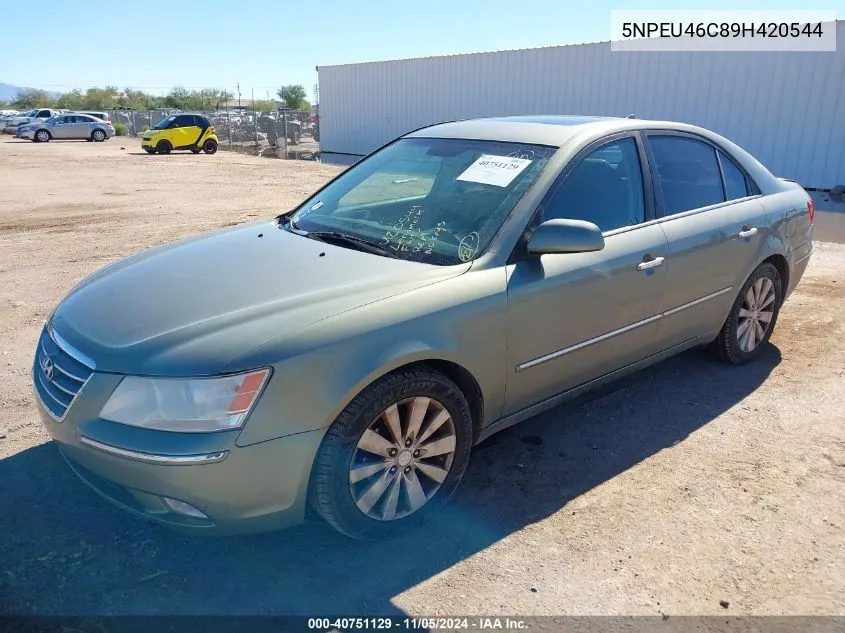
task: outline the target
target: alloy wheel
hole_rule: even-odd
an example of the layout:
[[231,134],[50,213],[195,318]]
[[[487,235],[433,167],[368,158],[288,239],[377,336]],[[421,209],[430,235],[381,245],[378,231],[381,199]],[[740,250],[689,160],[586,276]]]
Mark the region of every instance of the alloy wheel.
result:
[[424,506],[437,492],[450,472],[457,445],[455,425],[451,415],[442,403],[427,397],[412,397],[393,404],[383,411],[367,428],[358,442],[352,458],[349,475],[350,492],[359,510],[370,518],[382,521],[396,520],[414,513]]
[[763,340],[770,327],[774,316],[776,295],[773,282],[767,277],[762,277],[749,286],[738,314],[737,341],[741,350],[747,353],[753,351]]

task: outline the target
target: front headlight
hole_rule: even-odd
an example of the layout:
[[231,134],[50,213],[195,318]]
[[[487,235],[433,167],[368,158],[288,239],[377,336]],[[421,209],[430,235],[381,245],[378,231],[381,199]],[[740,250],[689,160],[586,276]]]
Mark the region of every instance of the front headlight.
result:
[[210,432],[236,429],[242,427],[247,416],[257,400],[270,374],[269,368],[251,372],[221,377],[188,379],[166,378],[125,377],[111,395],[100,413],[101,418],[128,425],[159,430],[179,432]]

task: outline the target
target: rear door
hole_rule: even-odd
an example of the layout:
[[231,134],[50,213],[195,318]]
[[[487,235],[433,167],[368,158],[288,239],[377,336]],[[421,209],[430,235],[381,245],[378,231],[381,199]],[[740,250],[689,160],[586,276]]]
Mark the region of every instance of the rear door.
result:
[[74,115],[67,118],[71,119],[71,123],[68,124],[69,132],[68,138],[83,139],[90,138],[92,128],[91,124],[92,120],[88,117],[83,115]]
[[670,260],[666,309],[657,331],[661,346],[669,347],[706,333],[715,333],[722,325],[739,290],[761,255],[768,230],[765,210],[757,187],[751,179],[727,153],[701,137],[691,134],[660,131],[646,135],[652,169],[660,225],[668,239]]

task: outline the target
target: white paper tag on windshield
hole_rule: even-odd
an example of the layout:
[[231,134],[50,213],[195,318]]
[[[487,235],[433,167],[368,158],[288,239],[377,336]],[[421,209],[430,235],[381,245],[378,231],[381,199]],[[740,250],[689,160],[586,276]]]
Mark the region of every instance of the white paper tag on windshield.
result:
[[491,185],[501,187],[507,187],[532,161],[527,159],[485,154],[481,156],[456,178],[456,180]]

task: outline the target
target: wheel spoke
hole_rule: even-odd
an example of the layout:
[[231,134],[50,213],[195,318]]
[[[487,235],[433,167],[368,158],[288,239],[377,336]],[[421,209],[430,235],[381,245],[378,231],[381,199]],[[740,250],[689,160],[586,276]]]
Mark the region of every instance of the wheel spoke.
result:
[[752,324],[750,319],[744,323],[745,327],[744,331],[739,336],[738,340],[740,348],[744,351],[750,351],[749,343],[748,343],[750,335],[753,329]]
[[765,328],[761,325],[759,321],[755,321],[755,332],[757,336],[757,343],[762,342],[762,340],[765,336]]
[[416,441],[417,446],[423,442],[442,426],[446,421],[452,419],[447,409],[444,407],[434,418],[428,425],[424,432],[419,437]]
[[740,338],[746,333],[751,323],[751,319],[746,319],[739,324],[737,330],[737,336]]
[[398,447],[402,444],[403,438],[400,419],[397,405],[393,404],[383,414],[395,442]]
[[755,305],[760,303],[759,302],[762,294],[762,290],[764,278],[761,277],[753,284],[754,292]]
[[767,325],[770,323],[774,315],[774,311],[764,311],[759,313],[758,317],[759,321],[761,321]]
[[762,309],[768,306],[774,302],[775,298],[775,294],[772,287],[772,290],[768,293],[760,304],[759,303],[758,309]]
[[756,329],[754,321],[750,319],[750,326],[748,330],[747,343],[748,347],[747,351],[751,351],[756,345]]
[[368,513],[383,495],[391,481],[396,477],[396,474],[392,474],[388,471],[385,471],[384,475],[376,480],[372,485],[360,498],[357,502],[358,507],[364,512]]
[[751,311],[747,309],[743,308],[741,308],[738,314],[739,318],[747,318],[751,316]]
[[350,471],[350,483],[356,483],[372,476],[380,472],[389,466],[389,461],[384,461],[354,469]]
[[414,470],[412,470],[407,474],[403,474],[408,495],[410,509],[412,512],[418,510],[427,501],[425,493]]
[[454,435],[447,436],[419,447],[422,452],[422,457],[426,458],[449,453],[454,452],[456,445],[456,439]]
[[438,483],[442,483],[448,474],[448,471],[439,467],[421,461],[416,463],[416,467],[424,474]]
[[424,420],[426,414],[430,403],[430,398],[422,397],[416,397],[413,401],[412,407],[405,439],[412,439],[416,437]]
[[388,452],[392,449],[395,448],[393,444],[369,428],[363,435],[358,444],[358,448],[362,449],[370,453],[381,456],[388,456]]
[[396,476],[391,484],[385,504],[385,507],[383,515],[383,520],[392,520],[395,518],[401,487],[402,477]]
[[755,297],[753,284],[748,290],[745,297],[745,304],[749,307],[753,306],[755,302]]

